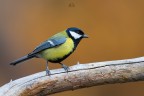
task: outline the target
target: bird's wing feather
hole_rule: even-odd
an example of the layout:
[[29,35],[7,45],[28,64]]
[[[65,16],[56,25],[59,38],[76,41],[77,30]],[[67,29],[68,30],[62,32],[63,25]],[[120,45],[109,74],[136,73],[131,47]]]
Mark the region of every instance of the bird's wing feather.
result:
[[55,47],[62,44],[66,41],[66,37],[62,36],[63,37],[54,37],[47,40],[35,48],[33,52],[28,55],[33,55],[38,53],[46,49]]

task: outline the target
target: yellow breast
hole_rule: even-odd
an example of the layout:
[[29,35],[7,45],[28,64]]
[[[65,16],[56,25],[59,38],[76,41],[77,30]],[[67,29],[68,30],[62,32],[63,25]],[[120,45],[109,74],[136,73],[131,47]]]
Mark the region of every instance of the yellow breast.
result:
[[53,48],[50,48],[45,50],[40,53],[42,58],[47,59],[45,60],[55,61],[55,60],[63,58],[63,57],[73,51],[74,45],[73,41],[71,40],[73,39],[67,38],[66,42],[64,44],[57,46]]

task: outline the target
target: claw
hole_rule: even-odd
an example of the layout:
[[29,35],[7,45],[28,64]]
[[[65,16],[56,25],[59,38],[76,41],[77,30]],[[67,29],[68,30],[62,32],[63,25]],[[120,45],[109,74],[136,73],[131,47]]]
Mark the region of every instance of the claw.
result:
[[51,73],[47,68],[46,70],[46,76],[50,76],[51,74]]
[[70,71],[69,67],[61,63],[60,63],[66,72],[68,73],[69,69]]
[[50,76],[51,74],[48,67],[48,62],[47,60],[46,67],[46,76]]
[[69,69],[69,67],[65,65],[63,65],[64,70],[68,73]]

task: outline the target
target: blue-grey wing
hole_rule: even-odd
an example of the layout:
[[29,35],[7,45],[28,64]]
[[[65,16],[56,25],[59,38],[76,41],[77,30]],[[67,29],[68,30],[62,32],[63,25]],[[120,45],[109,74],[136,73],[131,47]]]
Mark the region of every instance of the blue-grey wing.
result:
[[33,55],[38,53],[46,49],[55,47],[62,44],[66,41],[66,37],[61,37],[57,38],[51,38],[41,44],[35,48],[33,52],[28,55]]

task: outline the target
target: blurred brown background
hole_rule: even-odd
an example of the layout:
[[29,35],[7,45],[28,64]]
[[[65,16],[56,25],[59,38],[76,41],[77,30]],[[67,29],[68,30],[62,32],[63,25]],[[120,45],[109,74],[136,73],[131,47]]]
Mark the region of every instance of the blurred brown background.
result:
[[[82,63],[95,62],[112,60],[121,59],[132,58],[142,56],[144,56],[144,0],[0,0],[0,86],[10,81],[10,79],[16,79],[38,72],[45,70],[45,61],[41,59],[34,59],[14,67],[9,65],[10,62],[30,52],[39,44],[46,39],[52,35],[69,27],[78,27],[84,30],[88,34],[90,38],[82,41],[75,52],[67,59],[63,63],[69,66],[75,64],[78,60]],[[72,96],[144,96],[144,82],[136,82],[138,83],[117,84],[111,85],[97,86],[95,87],[82,89],[74,91],[70,91],[52,95],[53,96],[61,96],[65,95]],[[60,68],[60,65],[56,64],[50,64],[50,69]]]

